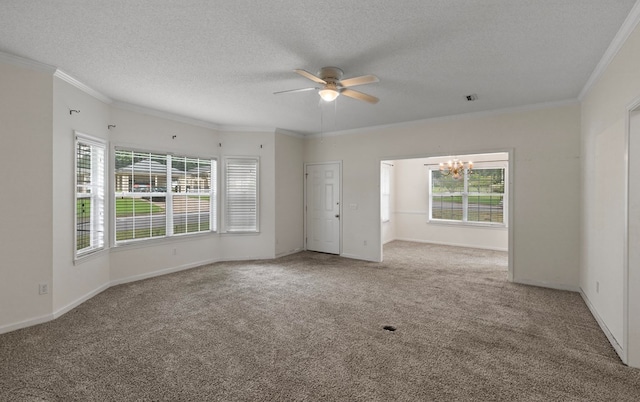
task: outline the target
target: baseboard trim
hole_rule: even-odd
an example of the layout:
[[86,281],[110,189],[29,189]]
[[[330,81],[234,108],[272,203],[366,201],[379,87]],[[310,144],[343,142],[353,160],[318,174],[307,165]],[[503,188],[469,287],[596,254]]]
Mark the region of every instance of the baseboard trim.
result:
[[604,321],[598,313],[594,306],[586,295],[580,286],[579,291],[582,298],[586,305],[610,343],[624,364],[627,364],[626,358],[623,347],[620,345],[607,326]]
[[380,262],[380,261],[373,259],[365,258],[361,256],[353,254],[345,253],[343,253],[339,256],[342,257],[352,259],[360,260],[363,261],[376,262]]
[[102,292],[108,289],[111,285],[110,283],[106,283],[91,291],[72,302],[54,312],[51,319],[56,319],[63,315],[69,311]]
[[2,334],[29,327],[55,320],[80,305],[111,287],[126,283],[147,279],[172,273],[194,268],[219,262],[232,261],[273,259],[274,256],[256,256],[234,259],[215,259],[205,260],[176,267],[169,268],[147,273],[112,280],[87,293],[74,301],[57,310],[52,313],[40,316],[15,323],[12,323],[0,326],[0,334]]
[[151,278],[164,275],[181,271],[198,267],[223,261],[219,259],[210,259],[187,264],[185,264],[180,266],[168,268],[156,271],[131,276],[117,279],[111,281],[109,287]]
[[485,250],[502,251],[507,252],[509,248],[493,247],[484,247],[465,244],[454,243],[446,242],[431,241],[419,239],[405,238],[397,238],[393,240],[421,243],[429,244],[442,245],[458,247],[462,247],[480,249]]
[[8,324],[0,327],[0,334],[2,334],[33,326],[47,322],[53,320],[53,314],[47,314],[37,317],[33,318],[16,323]]
[[559,290],[575,292],[579,292],[580,288],[577,286],[564,284],[560,284],[548,282],[532,280],[524,279],[514,279],[513,283],[525,285],[532,286],[547,288]]
[[278,253],[276,254],[274,258],[279,258],[294,254],[295,254],[300,252],[304,250],[301,248],[296,248],[296,249],[284,252]]

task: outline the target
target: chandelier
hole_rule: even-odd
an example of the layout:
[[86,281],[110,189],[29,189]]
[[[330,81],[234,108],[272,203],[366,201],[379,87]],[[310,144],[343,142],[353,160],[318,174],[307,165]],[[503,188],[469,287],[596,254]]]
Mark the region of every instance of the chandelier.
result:
[[442,163],[439,164],[439,169],[444,176],[450,176],[454,179],[457,180],[463,177],[466,169],[469,174],[473,173],[473,162],[470,161],[466,164],[458,159],[452,159],[454,160],[449,160],[446,164]]

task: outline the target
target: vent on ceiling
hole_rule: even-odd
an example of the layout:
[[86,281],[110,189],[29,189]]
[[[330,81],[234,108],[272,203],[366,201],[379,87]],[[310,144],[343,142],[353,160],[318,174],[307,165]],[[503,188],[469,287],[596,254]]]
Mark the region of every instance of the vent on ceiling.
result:
[[477,94],[470,94],[465,97],[467,101],[474,101],[478,99],[478,98]]

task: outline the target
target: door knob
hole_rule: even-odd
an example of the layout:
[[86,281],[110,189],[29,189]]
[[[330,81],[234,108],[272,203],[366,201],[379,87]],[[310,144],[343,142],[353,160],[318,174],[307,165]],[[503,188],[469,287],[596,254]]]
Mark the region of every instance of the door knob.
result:
[[338,214],[336,214],[335,217],[338,218],[341,216]]

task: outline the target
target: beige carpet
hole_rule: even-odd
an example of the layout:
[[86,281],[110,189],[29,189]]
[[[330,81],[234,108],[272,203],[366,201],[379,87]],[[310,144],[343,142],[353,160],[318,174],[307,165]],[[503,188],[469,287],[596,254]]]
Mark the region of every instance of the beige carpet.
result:
[[[271,261],[220,263],[109,289],[55,321],[0,336],[0,401],[136,400],[209,401],[260,400],[404,400],[616,400],[640,400],[640,371],[623,366],[577,293],[510,284],[506,280],[506,253],[398,242],[385,246],[385,263],[377,264],[306,252]],[[383,326],[394,326],[396,331],[384,330]]]

